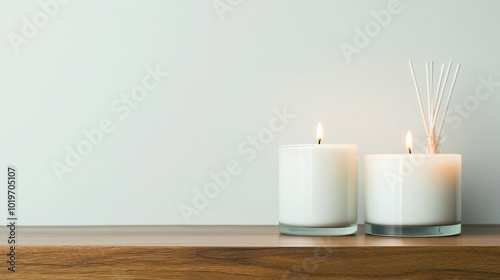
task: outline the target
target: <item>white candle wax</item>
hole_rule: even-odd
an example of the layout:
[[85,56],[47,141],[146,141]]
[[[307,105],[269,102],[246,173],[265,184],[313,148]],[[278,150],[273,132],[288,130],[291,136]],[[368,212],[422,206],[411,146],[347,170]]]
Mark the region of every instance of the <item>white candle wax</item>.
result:
[[365,205],[365,220],[366,224],[404,226],[432,226],[453,225],[461,223],[461,154],[437,154],[429,155],[425,154],[401,155],[368,155],[364,157]]
[[357,190],[358,168],[357,145],[322,144],[320,145],[304,145],[280,146],[279,153],[279,219],[281,224],[302,227],[336,227],[351,226],[357,223]]

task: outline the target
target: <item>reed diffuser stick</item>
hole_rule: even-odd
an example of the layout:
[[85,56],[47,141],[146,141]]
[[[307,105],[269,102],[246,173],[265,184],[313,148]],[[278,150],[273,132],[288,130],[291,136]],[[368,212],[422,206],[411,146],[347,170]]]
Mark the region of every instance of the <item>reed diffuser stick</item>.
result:
[[434,102],[434,111],[438,110],[437,109],[437,102],[439,98],[439,93],[443,76],[444,66],[445,68],[444,62],[441,66],[441,68],[438,83],[436,89],[435,99]]
[[431,120],[434,113],[435,108],[434,99],[434,61],[431,61],[430,66],[430,97],[429,101],[430,107],[430,114],[429,112],[430,117],[429,122],[433,121]]
[[428,133],[428,128],[427,123],[425,118],[425,114],[423,108],[421,97],[414,71],[413,66],[411,60],[409,60],[409,64],[411,71],[416,91],[417,97],[419,103],[421,114],[423,119],[424,125],[426,132],[427,135]]
[[[427,88],[426,86],[427,92],[427,98],[428,102],[427,107],[429,119],[428,120],[429,125],[432,121],[432,115],[431,102],[431,98],[430,79],[430,74],[429,65],[426,61],[425,65],[426,75],[426,82]],[[432,130],[432,127],[431,128]]]
[[442,86],[440,92],[440,94],[437,106],[436,105],[436,110],[434,115],[433,118],[432,126],[435,127],[435,123],[436,123],[439,110],[440,106],[441,106],[442,100],[444,96],[444,92],[446,88],[446,86],[451,68],[453,62],[451,61],[449,61],[449,62]]
[[459,64],[458,64],[454,75],[452,83],[450,88],[446,105],[444,113],[442,119],[438,135],[440,137],[443,127],[445,120],[445,119],[449,105],[454,88],[459,71],[461,65]]

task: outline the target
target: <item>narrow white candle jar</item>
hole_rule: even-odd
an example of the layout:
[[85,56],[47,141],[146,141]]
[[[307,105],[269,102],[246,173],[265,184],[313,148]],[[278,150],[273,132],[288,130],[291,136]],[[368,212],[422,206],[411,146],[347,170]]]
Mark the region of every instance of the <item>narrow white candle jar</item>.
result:
[[394,236],[443,236],[460,234],[461,230],[461,154],[412,154],[408,155],[400,154],[387,155],[365,155],[364,161],[365,225],[365,230],[367,234]]
[[328,236],[353,234],[357,232],[358,157],[358,145],[326,144],[318,145],[292,145],[280,146],[279,153],[279,212],[280,232],[285,234],[302,235],[319,235]]

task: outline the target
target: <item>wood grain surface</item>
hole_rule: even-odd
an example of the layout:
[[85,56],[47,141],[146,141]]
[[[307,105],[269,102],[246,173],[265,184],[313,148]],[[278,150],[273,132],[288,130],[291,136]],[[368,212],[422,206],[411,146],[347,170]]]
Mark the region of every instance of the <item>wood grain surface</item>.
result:
[[[373,236],[364,234],[364,227],[360,224],[357,235],[334,237],[321,237],[295,236],[279,234],[278,226],[172,226],[86,226],[64,227],[38,227],[34,226],[17,228],[17,245],[31,245],[106,246],[205,246],[258,247],[290,247],[345,246],[349,247],[358,246],[498,246],[500,242],[500,225],[462,225],[462,234],[457,236],[425,238],[396,238]],[[8,227],[0,227],[0,236],[8,236]],[[7,238],[0,238],[0,245],[7,245]]]
[[[18,229],[20,240],[34,244],[16,246],[17,261],[15,274],[7,270],[7,246],[0,246],[3,266],[0,270],[0,279],[500,279],[500,226],[466,226],[461,236],[434,238],[398,238],[367,236],[361,232],[354,236],[338,237],[301,237],[280,235],[275,226],[210,226],[162,226],[153,231],[145,231],[151,227],[80,227],[78,232],[71,228],[31,228],[29,238],[24,227]],[[100,245],[87,245],[100,242]]]

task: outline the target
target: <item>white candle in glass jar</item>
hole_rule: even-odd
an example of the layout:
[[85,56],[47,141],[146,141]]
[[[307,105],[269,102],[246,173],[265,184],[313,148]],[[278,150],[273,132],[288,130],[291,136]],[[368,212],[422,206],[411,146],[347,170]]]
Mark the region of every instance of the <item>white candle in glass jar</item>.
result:
[[357,197],[358,167],[357,145],[327,144],[316,144],[314,145],[290,145],[280,146],[279,153],[279,220],[281,224],[298,227],[344,227],[357,225]]
[[[365,223],[370,225],[409,226],[437,226],[456,225],[461,223],[461,154],[380,154],[378,155],[365,155],[364,162]],[[411,153],[411,134],[408,134],[408,148]]]
[[357,145],[322,144],[320,145],[300,145],[280,146],[279,155],[279,215],[280,223],[293,226],[318,227],[338,227],[351,225],[357,222]]

